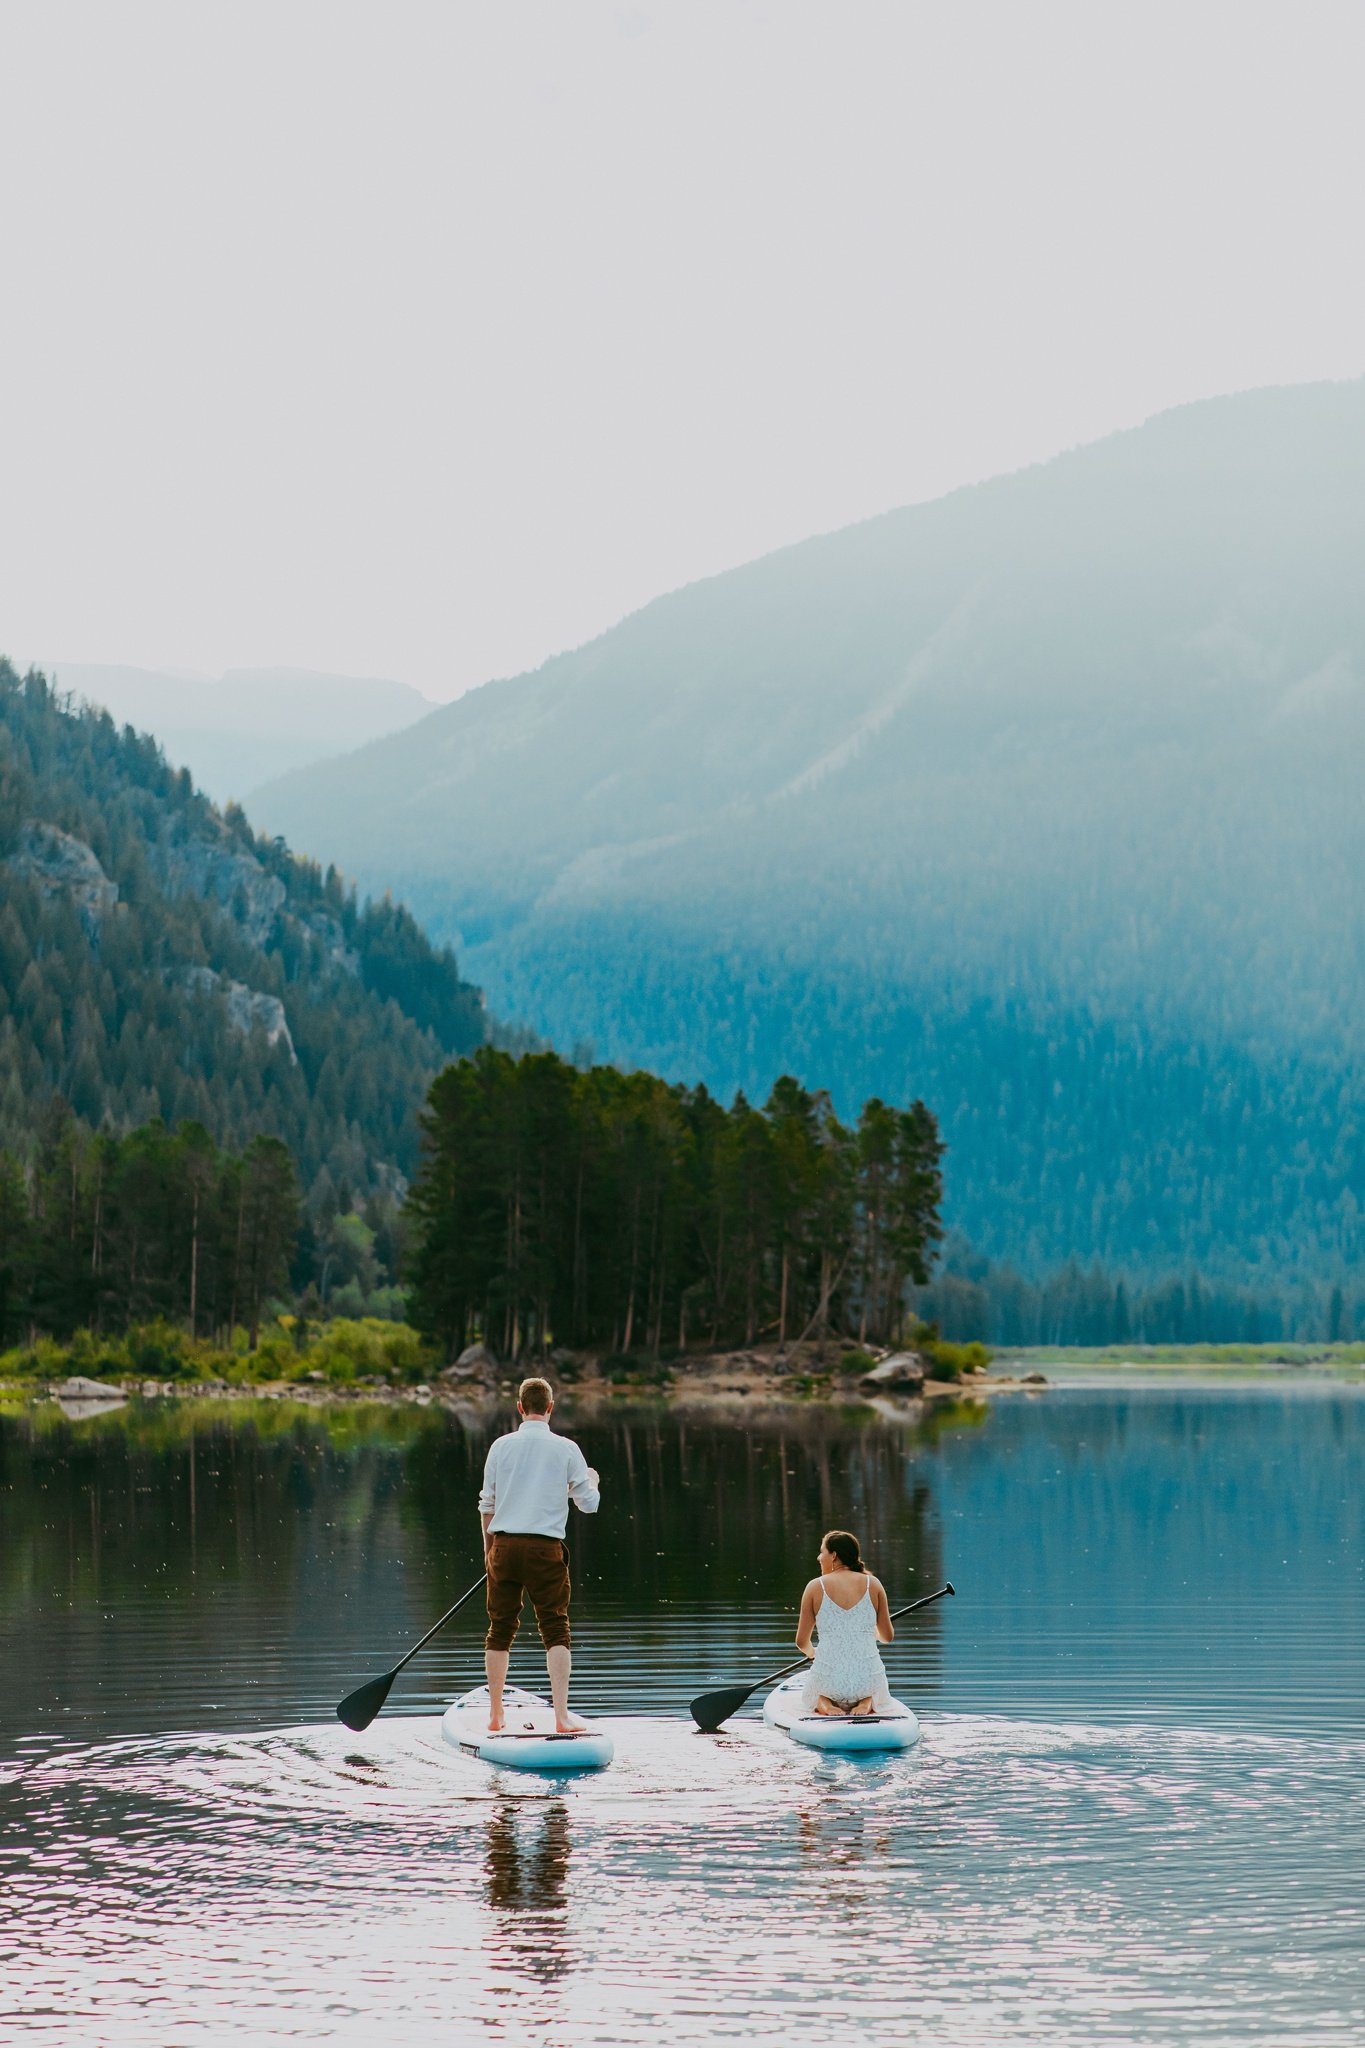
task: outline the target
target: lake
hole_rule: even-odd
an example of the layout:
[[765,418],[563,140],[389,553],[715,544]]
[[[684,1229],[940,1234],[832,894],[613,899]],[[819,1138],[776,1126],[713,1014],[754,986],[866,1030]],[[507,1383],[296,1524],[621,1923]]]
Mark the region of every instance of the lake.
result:
[[[576,1706],[617,1718],[614,1767],[571,1782],[496,1771],[441,1748],[435,1715],[481,1675],[481,1623],[473,1602],[401,1677],[383,1717],[358,1737],[333,1718],[339,1696],[386,1667],[481,1572],[474,1495],[486,1445],[507,1418],[407,1408],[150,1403],[75,1422],[48,1405],[0,1415],[0,2013],[35,2043],[488,2042],[524,2048],[779,2041],[1357,2043],[1365,2032],[1365,1505],[1362,1388],[1297,1379],[1265,1383],[1066,1386],[908,1417],[806,1406],[715,1415],[619,1404],[561,1417],[603,1473],[602,1514],[574,1520]],[[924,1725],[918,1750],[889,1760],[815,1758],[747,1716],[706,1738],[686,1718],[690,1696],[786,1662],[800,1590],[827,1526],[853,1526],[897,1605],[952,1578],[958,1593],[903,1624],[887,1668]],[[524,1624],[512,1679],[543,1689],[539,1645]]]

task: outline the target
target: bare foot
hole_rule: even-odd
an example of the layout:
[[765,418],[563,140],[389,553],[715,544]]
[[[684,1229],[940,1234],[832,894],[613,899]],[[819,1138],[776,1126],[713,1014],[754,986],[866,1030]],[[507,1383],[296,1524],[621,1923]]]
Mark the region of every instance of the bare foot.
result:
[[562,1719],[556,1717],[555,1728],[555,1733],[559,1735],[569,1735],[581,1732],[586,1732],[587,1724],[572,1714]]
[[500,1709],[495,1714],[491,1709],[488,1724],[489,1732],[495,1733],[502,1732],[505,1725],[504,1717]]
[[850,1710],[850,1716],[870,1716],[873,1711],[873,1699],[869,1696],[858,1701]]

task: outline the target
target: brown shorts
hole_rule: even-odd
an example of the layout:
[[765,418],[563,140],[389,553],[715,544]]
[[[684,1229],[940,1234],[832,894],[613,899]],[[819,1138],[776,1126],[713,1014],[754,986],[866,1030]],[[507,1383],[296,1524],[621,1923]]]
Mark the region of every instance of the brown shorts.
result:
[[499,1532],[492,1536],[488,1553],[487,1608],[489,1623],[485,1647],[494,1650],[510,1650],[518,1630],[524,1594],[530,1595],[544,1647],[570,1646],[569,1607],[571,1590],[568,1547],[562,1540],[547,1537]]

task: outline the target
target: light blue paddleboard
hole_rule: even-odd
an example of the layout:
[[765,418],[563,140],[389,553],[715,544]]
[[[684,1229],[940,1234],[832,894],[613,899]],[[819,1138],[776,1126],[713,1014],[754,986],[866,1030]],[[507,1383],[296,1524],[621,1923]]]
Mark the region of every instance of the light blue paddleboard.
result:
[[543,1698],[512,1686],[504,1691],[504,1728],[495,1734],[488,1729],[489,1695],[484,1686],[455,1699],[442,1718],[441,1731],[444,1740],[462,1752],[498,1766],[545,1772],[577,1771],[603,1768],[613,1760],[614,1744],[602,1728],[590,1724],[581,1732],[566,1736],[555,1732],[552,1706]]
[[900,1701],[893,1701],[889,1710],[873,1716],[841,1717],[803,1714],[800,1695],[807,1674],[798,1672],[775,1688],[766,1698],[763,1719],[809,1749],[840,1753],[907,1750],[919,1740],[920,1724],[914,1712]]

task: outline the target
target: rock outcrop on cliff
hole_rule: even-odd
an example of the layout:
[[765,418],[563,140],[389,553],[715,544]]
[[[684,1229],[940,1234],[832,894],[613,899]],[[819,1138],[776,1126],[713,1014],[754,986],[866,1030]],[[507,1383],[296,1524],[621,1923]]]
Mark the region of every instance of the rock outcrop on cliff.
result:
[[23,826],[17,846],[6,863],[14,875],[33,879],[46,896],[65,896],[74,904],[89,937],[95,938],[103,921],[118,904],[119,886],[108,877],[91,847],[84,841],[52,825],[34,820]]
[[255,856],[234,845],[221,827],[183,836],[168,836],[157,841],[151,851],[153,868],[172,900],[189,893],[216,904],[237,918],[254,947],[268,944],[288,897],[284,882],[268,872]]
[[270,1047],[283,1045],[292,1064],[297,1064],[297,1058],[283,1003],[278,997],[252,989],[242,982],[225,977],[210,967],[191,967],[185,974],[185,985],[208,995],[222,994],[228,1017],[234,1029],[248,1037],[259,1027]]

